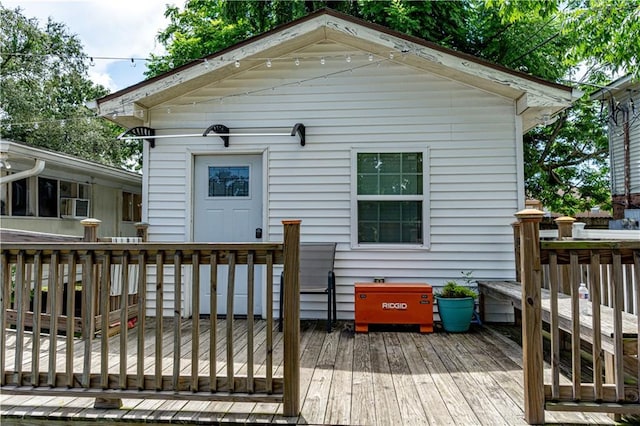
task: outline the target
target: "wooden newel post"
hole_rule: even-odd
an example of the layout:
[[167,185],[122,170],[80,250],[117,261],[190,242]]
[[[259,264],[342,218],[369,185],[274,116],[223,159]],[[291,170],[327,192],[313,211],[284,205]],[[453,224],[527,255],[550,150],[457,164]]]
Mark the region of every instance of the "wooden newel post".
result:
[[287,417],[294,417],[299,415],[300,409],[300,356],[299,352],[300,340],[300,304],[299,269],[300,261],[299,257],[300,227],[301,220],[282,220],[284,228],[284,295],[283,300],[284,320],[284,380],[283,415]]
[[520,223],[520,245],[521,253],[520,262],[522,290],[522,333],[524,386],[525,420],[530,424],[544,424],[544,409],[543,348],[541,304],[541,270],[539,228],[544,212],[533,209],[525,209],[515,214]]
[[149,224],[144,222],[139,222],[134,224],[134,225],[136,229],[136,236],[141,238],[143,242],[147,242],[148,240],[148,230]]
[[573,224],[577,219],[567,216],[563,216],[556,219],[555,220],[558,230],[558,239],[560,240],[570,238],[572,238],[572,228]]
[[97,242],[98,240],[97,233],[97,229],[102,221],[98,219],[89,218],[79,221],[84,228],[84,236],[83,240],[86,242]]

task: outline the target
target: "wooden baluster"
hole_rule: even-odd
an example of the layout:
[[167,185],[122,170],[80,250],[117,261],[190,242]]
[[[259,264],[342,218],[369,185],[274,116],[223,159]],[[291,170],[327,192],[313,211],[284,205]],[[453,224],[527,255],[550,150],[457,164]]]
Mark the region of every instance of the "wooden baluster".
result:
[[623,292],[622,263],[620,252],[614,249],[613,254],[613,305],[614,327],[614,374],[616,389],[616,396],[619,401],[624,400],[624,380],[623,355],[622,311],[624,307]]
[[572,363],[572,373],[573,395],[574,400],[581,400],[581,359],[580,355],[581,347],[580,329],[581,325],[581,312],[579,295],[578,291],[579,285],[580,275],[577,252],[571,250],[570,255],[569,275],[571,292],[571,308],[572,322],[571,341]]
[[284,228],[284,349],[284,378],[283,415],[289,417],[298,416],[300,411],[300,359],[299,355],[300,347],[300,299],[299,272],[300,260],[299,255],[300,233],[300,220],[286,220],[282,221]]
[[62,298],[59,291],[62,286],[62,282],[60,279],[61,266],[60,268],[60,256],[58,251],[54,251],[51,255],[50,260],[49,271],[48,292],[52,308],[50,312],[49,345],[49,363],[47,384],[52,387],[56,384],[57,345],[58,323],[58,317],[61,310],[61,306],[57,301]]
[[[638,313],[636,314],[637,322],[637,334],[640,335],[640,250],[634,250],[633,253],[634,270],[635,284],[635,290],[636,304]],[[637,338],[637,369],[638,373],[637,377],[638,389],[638,393],[640,396],[640,338]]]
[[192,256],[192,286],[193,302],[192,307],[193,317],[192,333],[191,337],[192,341],[191,374],[191,392],[199,392],[199,384],[198,380],[199,370],[199,347],[200,341],[199,337],[200,331],[200,252],[195,250]]
[[234,347],[233,340],[234,310],[235,280],[235,269],[236,265],[235,260],[235,252],[229,252],[228,261],[228,274],[227,293],[226,328],[227,340],[226,344],[227,354],[226,358],[227,364],[227,377],[228,391],[233,392],[235,387],[234,380]]
[[248,276],[247,277],[247,328],[247,393],[254,393],[253,371],[254,373],[253,362],[254,340],[254,275],[255,271],[254,258],[254,254],[251,250],[248,254],[247,265]]
[[101,323],[101,355],[100,359],[101,363],[101,377],[100,384],[102,389],[108,389],[109,349],[109,335],[110,321],[109,317],[110,311],[110,294],[111,272],[111,254],[108,250],[102,253],[102,276],[100,301]]
[[210,307],[211,311],[210,320],[210,336],[209,359],[210,392],[217,392],[217,286],[218,282],[217,278],[218,274],[218,251],[212,251],[210,257]]
[[66,330],[66,363],[67,387],[74,387],[74,353],[75,331],[75,315],[76,279],[77,270],[76,257],[76,252],[72,249],[69,254],[68,263],[67,303]]
[[0,385],[5,385],[6,383],[5,373],[6,349],[7,312],[10,307],[11,293],[11,267],[9,263],[9,252],[2,250],[0,257]]
[[156,256],[156,312],[155,319],[156,323],[155,336],[155,386],[156,390],[162,390],[162,356],[163,334],[163,288],[164,272],[163,253],[159,250]]
[[[31,382],[32,386],[39,386],[39,374],[40,340],[42,325],[42,302],[43,288],[42,277],[43,273],[42,269],[42,252],[38,250],[34,256],[34,284],[33,313],[32,322],[33,332],[32,351],[31,355],[32,359],[32,373]],[[52,275],[53,265],[49,265],[49,293],[51,289]]]
[[94,272],[93,251],[86,251],[83,255],[83,269],[82,288],[84,298],[83,303],[83,325],[84,351],[84,361],[82,379],[82,386],[89,389],[90,383],[91,366],[92,356],[92,345],[94,334],[94,324],[95,320],[94,311],[93,297],[94,289]]
[[128,332],[129,310],[129,253],[126,249],[122,255],[122,267],[121,272],[122,292],[120,302],[120,370],[119,385],[121,389],[127,389],[127,348]]
[[525,388],[525,421],[531,424],[544,424],[544,409],[545,399],[544,395],[542,331],[541,300],[541,270],[540,259],[539,226],[544,213],[540,211],[530,209],[520,211],[516,215],[521,224],[520,244],[522,253],[521,259],[522,279],[522,311],[524,388]]
[[267,309],[266,322],[267,320],[266,341],[266,390],[269,395],[273,392],[273,329],[274,325],[273,320],[273,294],[274,290],[273,285],[273,253],[269,252],[267,255],[266,276],[266,287],[267,293],[266,297]]
[[593,364],[594,396],[596,400],[601,400],[603,396],[602,379],[603,358],[602,351],[601,322],[601,315],[600,306],[601,302],[600,291],[601,286],[600,279],[600,255],[595,251],[590,251],[590,258],[589,272],[590,280],[590,294],[592,306],[592,317],[593,337],[592,350]]
[[559,326],[558,296],[559,290],[559,278],[557,258],[557,253],[553,250],[549,255],[549,272],[551,299],[550,300],[550,323],[551,345],[552,390],[552,399],[557,400],[560,396],[560,342],[561,332]]
[[181,251],[177,250],[174,254],[174,320],[173,368],[172,391],[178,391],[179,387],[181,355],[181,322],[182,284],[182,255]]
[[14,383],[18,386],[22,386],[23,367],[22,363],[24,346],[25,318],[25,311],[24,302],[27,297],[28,288],[25,282],[25,252],[21,250],[17,253],[17,258],[14,293],[15,291],[15,306],[17,310],[16,327],[16,340],[14,366]]
[[144,355],[145,339],[146,307],[147,266],[146,265],[146,251],[140,251],[138,255],[138,306],[137,329],[137,387],[139,391],[145,389],[144,380],[145,359]]

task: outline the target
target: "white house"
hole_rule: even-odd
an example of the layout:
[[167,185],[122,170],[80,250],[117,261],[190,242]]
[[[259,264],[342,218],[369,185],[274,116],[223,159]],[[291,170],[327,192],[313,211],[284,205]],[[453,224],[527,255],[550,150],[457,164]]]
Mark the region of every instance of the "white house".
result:
[[141,186],[142,178],[140,174],[104,165],[72,156],[6,140],[0,140],[0,181],[1,227],[5,230],[16,230],[43,233],[82,236],[84,230],[79,220],[89,217],[100,219],[99,236],[136,236],[135,223],[140,221]]
[[640,85],[640,81],[632,79],[630,74],[615,81],[606,87],[593,94],[590,99],[602,101],[608,116],[606,121],[609,137],[610,162],[611,174],[611,187],[614,215],[614,219],[623,219],[625,209],[640,209]]
[[[517,211],[525,206],[522,134],[571,104],[574,95],[570,88],[524,74],[330,10],[322,10],[267,33],[97,100],[98,114],[131,129],[129,134],[144,138],[143,220],[149,223],[149,241],[282,241],[282,219],[302,219],[301,238],[303,242],[337,241],[336,267],[338,318],[353,319],[354,284],[383,276],[386,282],[425,282],[437,286],[470,270],[476,279],[511,279],[515,277],[511,224]],[[301,318],[325,318],[326,300],[313,295],[303,298]],[[165,293],[165,315],[172,315],[172,294]],[[191,288],[186,284],[182,300],[191,300]],[[256,306],[257,312],[266,312],[264,297]],[[151,312],[155,303],[152,290],[148,297]]]

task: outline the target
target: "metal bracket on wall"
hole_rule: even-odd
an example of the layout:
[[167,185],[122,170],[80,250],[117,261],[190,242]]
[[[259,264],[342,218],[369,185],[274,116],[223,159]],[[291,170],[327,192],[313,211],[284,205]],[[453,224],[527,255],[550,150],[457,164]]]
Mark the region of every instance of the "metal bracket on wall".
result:
[[132,140],[133,139],[144,139],[148,141],[151,148],[155,148],[155,138],[152,136],[155,136],[155,129],[148,127],[142,126],[138,126],[127,130],[116,137],[118,140],[125,139],[129,136],[133,136]]

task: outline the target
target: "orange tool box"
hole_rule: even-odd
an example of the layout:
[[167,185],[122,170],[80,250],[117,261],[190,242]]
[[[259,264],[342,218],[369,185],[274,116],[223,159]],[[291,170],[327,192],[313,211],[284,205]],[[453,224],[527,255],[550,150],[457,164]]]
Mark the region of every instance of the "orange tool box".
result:
[[433,332],[433,291],[431,285],[420,283],[355,283],[355,332],[368,332],[368,324],[418,324],[422,333]]

